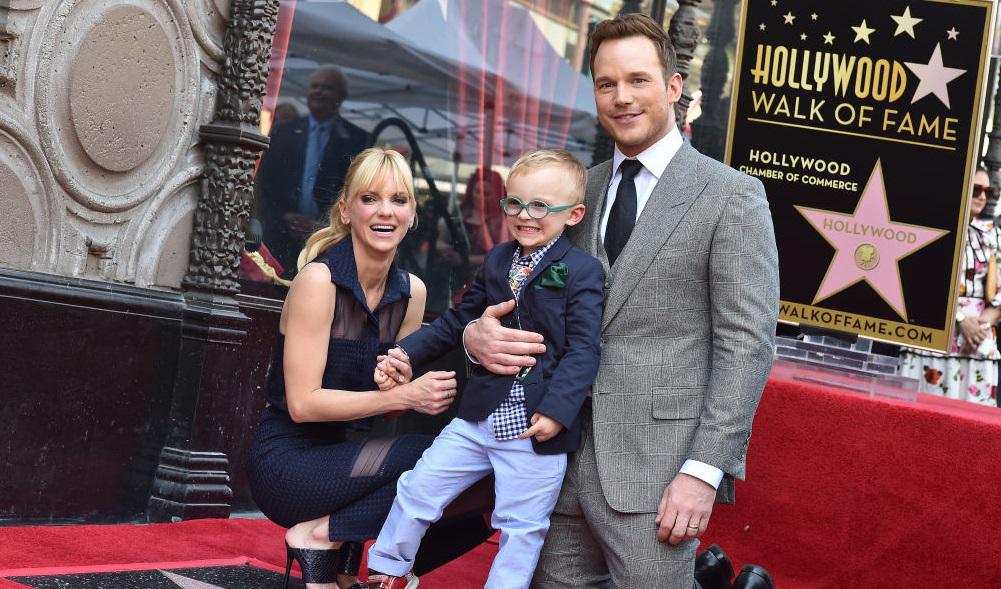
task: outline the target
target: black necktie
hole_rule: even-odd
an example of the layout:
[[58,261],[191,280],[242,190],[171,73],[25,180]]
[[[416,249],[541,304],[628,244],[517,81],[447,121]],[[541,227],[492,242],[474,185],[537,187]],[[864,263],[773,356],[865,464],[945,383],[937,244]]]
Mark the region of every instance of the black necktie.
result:
[[615,199],[610,212],[605,234],[604,245],[609,262],[609,266],[613,265],[627,242],[635,224],[637,208],[637,195],[634,178],[643,167],[639,161],[627,159],[620,164],[621,177],[617,190]]

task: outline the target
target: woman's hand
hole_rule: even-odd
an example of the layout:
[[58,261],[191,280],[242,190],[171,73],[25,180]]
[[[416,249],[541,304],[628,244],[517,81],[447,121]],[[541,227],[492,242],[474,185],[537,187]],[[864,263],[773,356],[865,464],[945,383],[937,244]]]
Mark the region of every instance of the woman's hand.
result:
[[399,385],[408,382],[412,379],[413,371],[407,354],[397,347],[389,350],[387,355],[381,355],[377,357],[377,364],[374,376],[375,381],[381,391],[387,391]]
[[455,378],[455,372],[432,371],[425,374],[412,382],[396,386],[397,390],[401,395],[406,408],[429,415],[437,415],[445,411],[452,403],[456,395],[457,382]]
[[978,320],[980,324],[987,324],[992,325],[996,324],[1001,316],[1001,309],[996,308],[988,305],[980,315]]
[[981,327],[981,322],[979,317],[966,317],[963,321],[959,323],[959,329],[964,339],[964,343],[962,351],[965,353],[973,353],[984,340],[989,332]]

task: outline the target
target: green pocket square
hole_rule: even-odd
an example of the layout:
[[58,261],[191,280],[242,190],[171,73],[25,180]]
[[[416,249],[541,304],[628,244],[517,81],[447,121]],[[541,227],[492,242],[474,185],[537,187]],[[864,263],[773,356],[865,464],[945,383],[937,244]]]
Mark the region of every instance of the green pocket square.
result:
[[566,279],[568,275],[568,269],[565,263],[561,262],[557,262],[550,265],[540,276],[535,284],[535,288],[550,288],[557,289],[566,287]]

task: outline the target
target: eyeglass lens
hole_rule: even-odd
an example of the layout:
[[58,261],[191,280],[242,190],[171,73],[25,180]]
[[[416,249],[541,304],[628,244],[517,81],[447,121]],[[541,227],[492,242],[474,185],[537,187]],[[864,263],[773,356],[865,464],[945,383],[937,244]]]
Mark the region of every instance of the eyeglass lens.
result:
[[505,200],[503,209],[505,213],[510,216],[514,216],[519,215],[522,209],[526,208],[530,217],[537,219],[543,218],[549,214],[550,210],[547,204],[541,201],[532,201],[526,204],[519,200],[514,198],[509,198]]

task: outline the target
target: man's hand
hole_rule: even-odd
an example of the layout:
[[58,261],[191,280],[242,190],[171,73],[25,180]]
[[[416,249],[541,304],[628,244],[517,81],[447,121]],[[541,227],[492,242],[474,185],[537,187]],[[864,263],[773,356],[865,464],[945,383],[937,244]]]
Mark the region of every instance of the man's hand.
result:
[[544,442],[556,436],[563,429],[563,425],[557,421],[540,413],[536,412],[531,418],[531,426],[517,438],[520,439],[527,439],[534,436],[539,443]]
[[659,541],[667,541],[672,545],[701,536],[706,530],[714,503],[716,491],[710,484],[690,475],[679,473],[665,489],[663,496],[658,507],[656,522],[659,527],[657,536]]
[[481,318],[466,329],[463,342],[466,352],[490,372],[501,375],[516,375],[523,366],[535,366],[536,360],[530,355],[545,353],[544,338],[538,333],[502,327],[499,319],[514,310],[515,303],[513,299],[486,308]]

